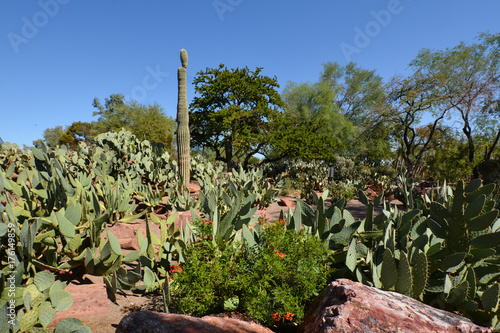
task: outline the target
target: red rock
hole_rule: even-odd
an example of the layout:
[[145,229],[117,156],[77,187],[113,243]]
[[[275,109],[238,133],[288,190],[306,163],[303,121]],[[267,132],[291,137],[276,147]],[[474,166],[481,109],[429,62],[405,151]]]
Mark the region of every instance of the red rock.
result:
[[103,283],[98,283],[96,284],[70,284],[64,289],[70,293],[73,300],[72,306],[68,309],[61,312],[57,312],[55,319],[50,325],[51,327],[55,327],[60,320],[67,318],[76,318],[83,321],[86,319],[107,314],[110,309],[106,289],[106,285]]
[[280,206],[293,207],[297,204],[296,203],[290,200],[289,200],[282,198],[281,198],[279,202],[279,204]]
[[310,333],[357,332],[403,332],[407,333],[448,332],[474,333],[491,332],[493,329],[475,325],[470,320],[455,314],[431,307],[407,296],[393,292],[384,291],[345,279],[339,279],[329,284],[313,303],[299,328],[298,332]]
[[190,183],[188,186],[189,192],[192,193],[198,192],[202,189],[201,188],[198,184],[194,183]]
[[[146,226],[144,221],[140,221],[143,223],[120,223],[120,222],[108,227],[107,230],[109,230],[115,235],[119,242],[122,249],[129,250],[139,250],[139,247],[137,239],[137,229],[141,230],[143,237],[146,237]],[[159,225],[151,222],[149,224],[152,233],[161,238],[161,233]],[[105,242],[107,240],[107,233],[105,229],[101,235]]]
[[243,321],[237,319],[207,316],[201,318],[197,318],[185,315],[175,314],[169,314],[146,311],[134,312],[124,317],[120,322],[115,333],[161,333],[165,332],[188,333],[193,333],[197,332],[204,333],[209,333],[213,332],[222,333],[272,333],[272,331],[257,324]]
[[382,184],[376,183],[378,184],[374,184],[369,187],[369,188],[375,192],[377,196],[378,196],[383,193],[384,190]]
[[373,200],[377,198],[378,196],[377,192],[372,189],[373,188],[370,188],[370,187],[365,190],[365,195],[367,196],[369,200]]

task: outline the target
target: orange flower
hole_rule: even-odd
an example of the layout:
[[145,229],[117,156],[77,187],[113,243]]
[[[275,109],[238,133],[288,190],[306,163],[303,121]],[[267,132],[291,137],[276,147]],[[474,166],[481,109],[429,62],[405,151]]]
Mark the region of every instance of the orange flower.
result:
[[182,272],[182,268],[178,265],[172,265],[170,268],[169,273],[171,274],[176,273],[180,273]]
[[284,257],[284,253],[279,253],[279,257],[282,258]]
[[284,318],[289,321],[292,321],[293,319],[294,314],[289,312],[287,312],[285,316],[284,314]]
[[272,315],[272,319],[276,321],[280,321],[281,317],[279,313],[275,313]]

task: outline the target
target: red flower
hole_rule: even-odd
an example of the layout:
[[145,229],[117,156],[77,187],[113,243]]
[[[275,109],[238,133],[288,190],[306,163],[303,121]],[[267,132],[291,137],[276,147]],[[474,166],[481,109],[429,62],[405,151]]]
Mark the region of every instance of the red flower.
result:
[[275,313],[272,315],[272,319],[276,321],[280,321],[281,317],[279,313]]
[[287,312],[285,316],[284,314],[284,318],[289,321],[292,321],[293,319],[294,314],[289,312]]
[[274,250],[274,253],[278,254],[279,253],[278,250]]
[[182,272],[182,268],[178,265],[174,265],[170,267],[169,273],[171,274],[176,273],[180,273]]
[[282,258],[284,257],[284,253],[279,253],[279,257]]

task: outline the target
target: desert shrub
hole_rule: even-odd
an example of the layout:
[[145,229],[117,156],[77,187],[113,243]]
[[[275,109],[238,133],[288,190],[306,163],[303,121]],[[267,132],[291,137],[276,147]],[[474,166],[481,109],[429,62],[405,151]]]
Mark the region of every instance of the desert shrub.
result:
[[174,308],[179,312],[197,316],[218,313],[224,311],[224,302],[229,302],[234,298],[239,299],[244,292],[244,285],[249,284],[242,280],[249,275],[244,270],[244,257],[242,249],[235,244],[227,245],[220,241],[216,244],[209,240],[203,240],[188,247],[185,253],[187,260],[180,274],[172,281],[171,289]]
[[341,199],[345,198],[346,202],[353,200],[356,195],[358,191],[355,185],[352,181],[333,181],[329,182],[327,188],[334,203]]
[[206,226],[210,221],[193,226],[199,237],[198,242],[189,246],[186,252],[187,260],[181,272],[172,283],[172,298],[175,306],[180,312],[198,316],[225,311],[239,311],[268,326],[280,326],[295,325],[302,320],[306,307],[325,286],[328,281],[329,268],[327,264],[328,254],[327,247],[316,237],[292,230],[286,230],[284,221],[279,221],[261,229],[260,241],[252,247],[234,242],[214,241],[211,235],[211,228]]
[[327,264],[328,256],[328,247],[316,237],[307,234],[302,231],[298,232],[285,228],[285,222],[280,220],[271,225],[263,230],[261,240],[257,246],[249,250],[247,261],[248,269],[252,274],[251,278],[246,280],[252,282],[245,291],[243,302],[243,309],[253,318],[269,326],[281,326],[301,322],[307,305],[312,301],[327,284],[329,268]]
[[286,170],[286,172],[293,181],[292,186],[301,191],[300,197],[304,199],[308,203],[313,203],[314,201],[313,191],[322,191],[328,180],[327,173],[328,165],[322,161],[310,161],[308,162],[300,160],[296,160],[290,164]]

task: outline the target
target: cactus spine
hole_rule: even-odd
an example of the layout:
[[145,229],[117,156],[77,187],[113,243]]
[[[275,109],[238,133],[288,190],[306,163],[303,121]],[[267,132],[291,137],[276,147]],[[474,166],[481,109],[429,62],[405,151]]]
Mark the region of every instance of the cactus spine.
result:
[[186,71],[188,63],[188,56],[186,50],[182,49],[180,55],[182,66],[178,68],[178,93],[177,116],[177,149],[178,155],[179,177],[183,186],[188,186],[190,179],[190,143],[189,118],[187,100],[187,86]]

